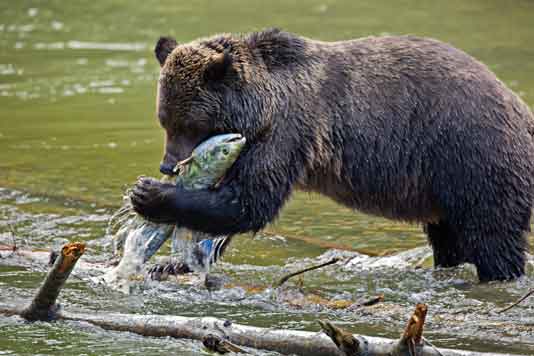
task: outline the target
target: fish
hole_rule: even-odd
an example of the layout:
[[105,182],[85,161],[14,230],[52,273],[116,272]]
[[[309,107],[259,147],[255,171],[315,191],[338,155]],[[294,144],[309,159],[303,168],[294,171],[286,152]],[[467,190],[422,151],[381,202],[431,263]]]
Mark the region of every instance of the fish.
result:
[[[125,276],[140,273],[143,264],[153,256],[169,238],[173,238],[172,250],[175,254],[181,251],[189,250],[190,254],[185,254],[186,262],[195,270],[201,269],[216,261],[229,242],[230,236],[213,236],[201,232],[193,231],[171,224],[155,223],[145,219],[134,211],[128,193],[123,198],[123,204],[111,218],[108,227],[108,233],[112,235],[113,253],[121,259],[119,263],[104,280],[109,281],[116,280],[119,275]],[[203,142],[194,149],[190,157],[178,163],[174,170],[175,176],[167,176],[162,179],[167,182],[174,180],[175,184],[187,189],[204,189],[217,186],[223,179],[227,170],[232,166],[239,156],[246,143],[246,138],[239,134],[220,134],[212,137]]]
[[[190,157],[178,163],[174,169],[176,175],[176,184],[188,189],[203,189],[217,186],[222,180],[226,172],[238,158],[246,142],[246,138],[239,134],[223,134],[214,136],[198,145],[193,151]],[[178,227],[174,227],[172,234],[173,242],[171,248],[173,255],[179,251],[180,241],[189,241],[197,243],[207,240],[213,240],[214,244],[205,243],[197,246],[190,247],[193,251],[193,256],[184,256],[195,258],[187,262],[191,266],[206,267],[206,265],[216,261],[229,241],[227,236],[213,236],[200,232]],[[153,256],[165,241],[160,238],[162,234],[154,234],[152,238],[147,241],[148,246],[145,257],[147,261]],[[191,232],[191,239],[187,238]],[[209,249],[212,245],[214,249]]]

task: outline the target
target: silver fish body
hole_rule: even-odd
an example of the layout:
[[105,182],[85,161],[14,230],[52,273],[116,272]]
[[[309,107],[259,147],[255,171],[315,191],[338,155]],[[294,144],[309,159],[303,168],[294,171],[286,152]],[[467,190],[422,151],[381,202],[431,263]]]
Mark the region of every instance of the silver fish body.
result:
[[[201,240],[214,239],[218,242],[211,246],[226,246],[229,238],[228,236],[212,236],[199,232],[191,232],[186,229],[174,225],[154,223],[146,220],[140,216],[132,214],[131,203],[127,197],[123,206],[113,217],[110,225],[120,225],[113,238],[114,252],[117,256],[124,248],[124,255],[133,253],[139,256],[135,259],[144,263],[152,257],[171,236],[173,237],[172,249],[174,253],[188,249],[194,252],[186,263],[190,263],[192,267],[202,268],[208,263],[215,262],[224,248],[210,250],[196,246]],[[188,189],[203,189],[211,187],[221,180],[225,173],[238,157],[246,142],[245,138],[238,134],[224,134],[214,136],[197,146],[192,153],[191,157],[177,166],[179,173],[176,177],[176,184]],[[139,236],[126,248],[126,239],[130,239],[132,230]]]

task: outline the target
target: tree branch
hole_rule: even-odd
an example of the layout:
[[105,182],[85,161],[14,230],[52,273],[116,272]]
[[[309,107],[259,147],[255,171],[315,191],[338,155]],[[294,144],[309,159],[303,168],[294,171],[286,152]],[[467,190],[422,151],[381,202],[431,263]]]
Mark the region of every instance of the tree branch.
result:
[[60,292],[76,263],[86,249],[84,243],[70,243],[63,246],[60,254],[53,265],[30,305],[19,314],[24,318],[31,321],[38,320],[50,320],[55,319],[58,307],[56,303],[56,300]]

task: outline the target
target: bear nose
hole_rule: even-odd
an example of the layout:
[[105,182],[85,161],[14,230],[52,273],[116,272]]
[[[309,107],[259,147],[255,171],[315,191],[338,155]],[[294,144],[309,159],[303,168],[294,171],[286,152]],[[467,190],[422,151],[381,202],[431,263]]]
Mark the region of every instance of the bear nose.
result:
[[160,172],[163,174],[168,175],[172,175],[175,173],[173,172],[174,166],[172,165],[164,162],[160,164]]

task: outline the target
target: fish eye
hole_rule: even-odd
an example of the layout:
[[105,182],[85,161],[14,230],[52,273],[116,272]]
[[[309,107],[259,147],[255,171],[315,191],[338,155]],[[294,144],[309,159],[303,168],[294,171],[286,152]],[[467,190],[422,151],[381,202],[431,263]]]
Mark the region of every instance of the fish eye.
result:
[[222,153],[226,155],[230,153],[229,152],[228,148],[223,148],[222,151]]

